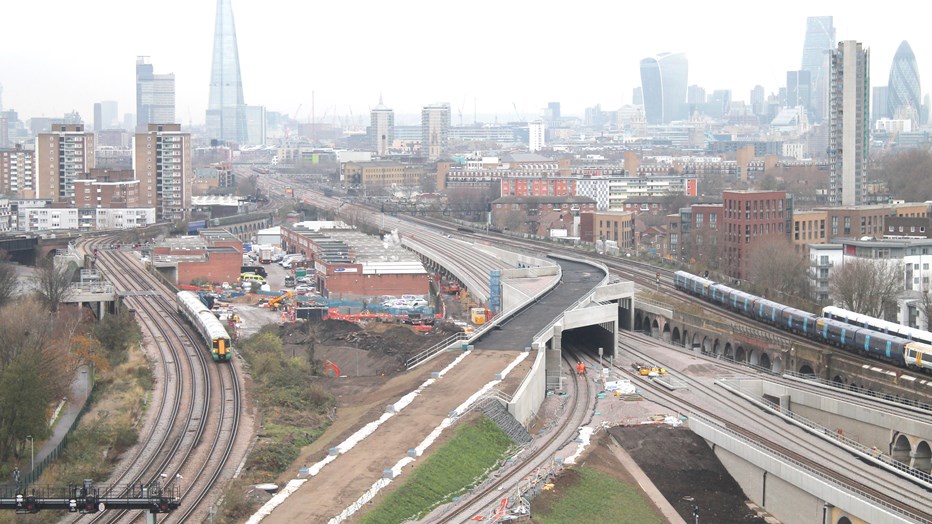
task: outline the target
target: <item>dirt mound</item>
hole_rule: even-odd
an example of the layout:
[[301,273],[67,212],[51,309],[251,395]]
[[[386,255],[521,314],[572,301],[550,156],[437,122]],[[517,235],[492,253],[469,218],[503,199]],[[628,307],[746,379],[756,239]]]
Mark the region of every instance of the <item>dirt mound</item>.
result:
[[[360,350],[366,354],[362,357],[372,364],[362,366],[380,374],[391,374],[403,369],[404,361],[413,356],[448,339],[461,329],[455,325],[446,323],[436,325],[429,331],[421,331],[410,325],[393,323],[372,322],[357,324],[348,321],[330,320],[286,325],[282,327],[281,334],[286,353],[301,354],[312,361],[328,359],[337,354],[345,356],[348,349]],[[355,363],[359,356],[354,354],[352,359]]]

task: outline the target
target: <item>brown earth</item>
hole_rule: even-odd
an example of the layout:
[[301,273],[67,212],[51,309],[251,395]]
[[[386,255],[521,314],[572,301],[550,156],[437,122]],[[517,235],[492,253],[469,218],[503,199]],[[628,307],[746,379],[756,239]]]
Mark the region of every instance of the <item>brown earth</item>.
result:
[[[281,334],[286,351],[322,362],[329,360],[339,366],[342,377],[324,379],[325,386],[337,399],[338,405],[335,422],[318,441],[304,449],[292,470],[283,474],[279,480],[282,484],[292,477],[299,466],[313,463],[325,456],[327,447],[340,442],[365,424],[379,418],[387,404],[407,394],[429,377],[429,371],[440,370],[460,354],[454,352],[441,355],[426,370],[402,373],[405,359],[451,336],[458,328],[452,325],[439,326],[429,333],[416,332],[410,326],[373,322],[363,326],[343,321],[331,320],[283,326]],[[702,522],[766,522],[747,506],[745,496],[702,439],[686,429],[650,425],[612,428],[609,432],[628,452],[670,503],[687,522],[693,522],[693,508],[698,505]],[[622,467],[601,438],[590,449],[584,463],[613,476],[620,482],[635,484],[634,477]],[[355,461],[343,456],[339,469],[345,474],[349,463],[356,462],[370,473],[358,472],[365,479],[348,492],[360,490],[371,484],[374,464],[361,458]],[[295,507],[293,501],[284,505],[269,522],[286,521],[295,517],[308,518],[307,510]],[[377,440],[368,444],[367,456],[385,454],[380,467],[389,467],[405,450],[397,449],[376,451]],[[319,492],[322,485],[342,485],[329,476],[336,472],[328,467],[313,483]],[[329,511],[344,507],[350,500],[328,489]],[[534,502],[534,506],[551,504],[565,489],[543,492]],[[558,488],[574,482],[576,473],[570,468],[554,481]],[[429,409],[421,418],[442,418],[449,406]],[[411,406],[403,418],[414,417],[416,412]],[[423,423],[407,420],[407,424],[418,426]],[[401,423],[395,431],[407,426]]]

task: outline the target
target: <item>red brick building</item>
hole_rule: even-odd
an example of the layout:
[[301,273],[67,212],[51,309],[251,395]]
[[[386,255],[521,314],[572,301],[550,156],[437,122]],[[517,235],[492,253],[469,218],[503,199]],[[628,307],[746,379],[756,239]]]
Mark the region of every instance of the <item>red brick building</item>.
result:
[[749,257],[756,244],[780,237],[788,239],[792,228],[792,196],[780,191],[724,191],[722,209],[724,226],[723,249],[722,254],[724,265],[723,270],[730,275],[742,279],[747,277],[747,266]]
[[308,261],[308,266],[313,268],[318,292],[324,297],[351,300],[373,300],[383,296],[398,296],[406,294],[428,297],[430,290],[429,274],[415,254],[403,248],[397,238],[382,238],[364,234],[341,222],[317,221],[281,225],[282,246],[287,252],[304,254]]
[[580,230],[579,234],[580,240],[584,242],[609,241],[617,243],[618,249],[630,251],[635,249],[635,212],[619,212],[613,211],[611,212],[592,212],[580,213]]
[[152,265],[168,279],[180,285],[188,285],[201,280],[214,284],[225,282],[234,283],[238,281],[242,264],[242,242],[228,231],[220,229],[204,229],[196,236],[190,236],[168,239],[152,250]]
[[576,196],[532,197],[513,197],[509,196],[500,198],[492,202],[492,223],[495,228],[547,237],[551,236],[556,231],[567,231],[570,236],[575,236],[576,218],[585,213],[592,213],[596,211],[596,202],[593,198]]
[[80,209],[109,208],[132,208],[141,207],[140,196],[140,181],[135,179],[133,170],[114,170],[102,168],[93,168],[88,178],[74,181],[74,206]]

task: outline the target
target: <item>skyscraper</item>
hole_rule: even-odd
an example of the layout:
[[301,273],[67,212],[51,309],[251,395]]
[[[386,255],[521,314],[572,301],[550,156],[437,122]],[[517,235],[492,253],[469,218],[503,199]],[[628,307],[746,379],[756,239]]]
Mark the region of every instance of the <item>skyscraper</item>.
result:
[[369,139],[371,149],[379,155],[386,155],[394,140],[394,111],[383,104],[381,95],[378,104],[371,110],[370,117]]
[[208,109],[206,115],[207,132],[210,139],[240,143],[247,143],[247,128],[246,113],[233,14],[230,0],[217,0],[217,5]]
[[915,125],[920,123],[922,111],[921,102],[921,93],[919,73],[916,59],[908,42],[904,40],[897,49],[891,67],[889,76],[887,98],[887,112],[890,117],[896,119],[911,119]]
[[786,107],[793,108],[801,106],[805,108],[808,113],[812,108],[811,90],[812,92],[811,77],[811,72],[807,70],[801,70],[797,71],[787,71],[786,96]]
[[829,200],[835,205],[859,205],[863,203],[866,189],[866,179],[869,148],[869,104],[870,92],[869,69],[869,50],[863,48],[859,42],[849,40],[838,43],[837,49],[831,53],[830,70],[829,153],[830,161],[830,177]]
[[829,69],[828,58],[835,45],[835,33],[832,16],[807,17],[807,27],[802,58],[802,70],[809,71],[810,75],[811,94],[810,121],[815,122],[820,122],[826,118],[827,114],[829,78],[827,74]]
[[102,130],[115,128],[119,125],[118,120],[118,106],[116,101],[102,101],[94,104],[94,131],[98,132]]
[[155,74],[152,64],[148,63],[148,56],[138,56],[136,63],[136,113],[137,131],[144,131],[150,123],[175,123],[175,81],[174,74]]
[[544,148],[545,144],[545,123],[541,120],[537,120],[528,123],[529,129],[529,152],[537,152]]
[[888,111],[888,104],[887,100],[888,88],[887,86],[874,86],[872,89],[872,103],[871,122],[874,123],[883,118],[890,118],[891,116]]
[[422,109],[422,116],[421,129],[422,137],[421,150],[427,154],[428,160],[437,160],[442,156],[443,152],[446,147],[449,134],[450,122],[450,105],[447,103],[439,103],[426,106]]
[[676,119],[684,118],[683,109],[686,101],[688,64],[685,54],[681,53],[676,54],[662,53],[657,56],[643,59],[640,63],[640,69],[645,111],[647,123],[652,125],[668,123]]

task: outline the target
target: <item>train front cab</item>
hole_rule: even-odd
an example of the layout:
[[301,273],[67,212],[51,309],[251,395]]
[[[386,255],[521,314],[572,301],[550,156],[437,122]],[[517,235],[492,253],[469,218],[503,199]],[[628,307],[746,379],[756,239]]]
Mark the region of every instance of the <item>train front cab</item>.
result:
[[910,341],[905,345],[904,352],[904,359],[906,366],[911,369],[922,370],[927,372],[932,371],[932,345],[914,341]]
[[211,354],[214,361],[223,362],[231,360],[232,356],[232,346],[229,338],[218,337],[213,339],[212,344],[212,349]]

